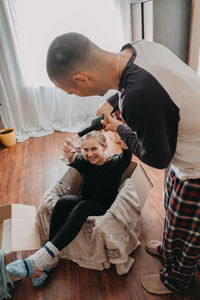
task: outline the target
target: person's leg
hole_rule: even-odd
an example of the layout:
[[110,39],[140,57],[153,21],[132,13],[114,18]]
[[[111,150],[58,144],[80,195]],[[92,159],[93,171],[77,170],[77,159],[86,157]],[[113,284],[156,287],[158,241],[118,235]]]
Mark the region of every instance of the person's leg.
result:
[[59,254],[59,251],[49,240],[46,244],[32,255],[25,259],[21,260],[17,260],[11,263],[6,266],[6,270],[9,271],[7,272],[17,278],[25,278],[31,276],[35,273],[35,271],[39,269],[42,270],[48,265],[51,265],[55,257]]
[[61,197],[57,202],[51,216],[50,225],[49,240],[51,240],[62,227],[66,221],[66,220],[74,207],[80,202],[80,197],[75,195],[68,195]]
[[60,251],[70,243],[77,235],[80,231],[82,227],[88,216],[96,216],[103,215],[106,211],[109,208],[104,205],[100,203],[93,201],[82,200],[74,207],[66,220],[65,224],[62,227],[59,231],[51,240],[51,241],[57,248]]
[[[62,227],[66,221],[67,218],[72,209],[75,207],[80,200],[80,197],[75,195],[68,195],[61,197],[57,202],[51,216],[50,225],[49,240],[51,240]],[[51,265],[44,266],[46,267],[42,271],[37,269],[32,277],[32,282],[33,286],[37,287],[43,284],[44,282],[47,278],[51,270],[55,268],[57,266],[59,258],[57,256],[52,260]]]
[[[43,270],[46,266],[50,266],[54,264],[58,259],[59,251],[55,245],[49,240],[43,247],[27,258],[23,260],[18,260],[7,265],[6,268],[9,273],[18,278],[23,278],[28,277],[34,275],[37,270]],[[69,197],[64,197],[64,199],[58,200],[58,205],[55,206],[53,213],[53,215],[57,216],[57,224],[55,221],[54,216],[51,228],[55,224],[56,233],[65,221],[68,215],[73,208],[79,201],[79,197],[73,196]],[[60,208],[63,208],[62,214]],[[60,214],[60,217],[57,212],[57,210]]]
[[95,215],[99,215],[104,214],[107,208],[101,204],[91,201],[81,200],[72,210],[61,229],[57,233],[54,238],[48,241],[46,245],[31,256],[24,260],[19,260],[9,264],[6,268],[9,273],[16,277],[21,278],[32,276],[37,269],[43,270],[47,265],[51,265],[51,263],[55,256],[66,246],[74,239],[81,229],[88,216]]
[[165,222],[165,227],[163,239],[163,245],[164,267],[161,271],[161,280],[167,288],[178,292],[182,292],[188,289],[194,277],[195,272],[197,268],[198,259],[200,255],[200,179],[181,181],[177,178],[174,172],[172,170],[167,186],[165,202],[166,215]]
[[[146,290],[156,294],[166,294],[171,291],[184,292],[182,291],[187,290],[194,277],[194,274],[197,267],[197,260],[200,254],[200,205],[199,207],[200,199],[200,180],[194,180],[180,181],[172,170],[168,177],[165,193],[165,221],[162,248],[162,254],[164,258],[164,267],[160,273],[160,278],[156,275],[145,276],[141,281]],[[157,290],[156,286],[159,287]]]
[[[145,250],[149,253],[158,256],[162,258],[163,256],[162,241],[154,240],[149,240],[145,245]],[[164,171],[164,181],[163,198],[163,203],[165,200],[165,192],[168,180],[168,178],[170,170],[170,164]]]

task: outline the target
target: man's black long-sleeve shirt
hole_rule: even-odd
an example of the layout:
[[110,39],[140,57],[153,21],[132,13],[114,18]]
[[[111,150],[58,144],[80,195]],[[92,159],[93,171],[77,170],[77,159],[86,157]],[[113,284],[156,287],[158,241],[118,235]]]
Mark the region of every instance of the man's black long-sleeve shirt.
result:
[[128,44],[123,47],[122,49],[133,47],[133,54],[128,62],[121,75],[119,88],[119,92],[107,100],[115,108],[119,106],[124,120],[127,125],[119,125],[117,130],[119,135],[133,153],[143,162],[153,167],[161,169],[167,167],[172,159],[176,150],[179,116],[179,109],[175,103],[174,103],[165,89],[153,75],[140,66],[134,63],[138,54],[132,45]]

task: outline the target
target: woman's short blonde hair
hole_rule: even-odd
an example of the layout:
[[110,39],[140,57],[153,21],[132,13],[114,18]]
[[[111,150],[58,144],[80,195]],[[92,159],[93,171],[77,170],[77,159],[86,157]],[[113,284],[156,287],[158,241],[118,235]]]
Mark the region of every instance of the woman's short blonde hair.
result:
[[106,147],[107,148],[108,146],[106,137],[102,131],[92,131],[90,132],[81,138],[82,142],[82,143],[88,139],[91,138],[95,138],[101,145]]

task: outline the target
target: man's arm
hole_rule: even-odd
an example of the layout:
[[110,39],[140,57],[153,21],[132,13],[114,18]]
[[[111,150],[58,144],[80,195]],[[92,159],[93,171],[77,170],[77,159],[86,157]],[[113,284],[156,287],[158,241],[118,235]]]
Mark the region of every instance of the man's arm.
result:
[[117,132],[121,138],[126,144],[132,153],[136,155],[141,161],[153,167],[160,169],[166,168],[169,164],[173,157],[176,147],[178,127],[178,119],[171,119],[173,133],[169,129],[168,131],[160,126],[153,126],[152,123],[149,126],[148,123],[140,123],[138,130],[139,135],[129,127],[118,120],[106,113],[105,118],[106,127],[103,129],[106,131],[110,131]]

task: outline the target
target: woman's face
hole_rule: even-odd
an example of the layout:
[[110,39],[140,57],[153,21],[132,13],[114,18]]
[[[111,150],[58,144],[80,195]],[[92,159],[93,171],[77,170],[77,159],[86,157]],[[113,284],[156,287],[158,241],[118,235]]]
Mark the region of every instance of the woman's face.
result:
[[89,138],[84,141],[83,140],[82,148],[82,152],[84,156],[91,164],[100,165],[104,164],[106,160],[106,153],[105,155],[106,146],[99,143],[97,139],[95,138]]

